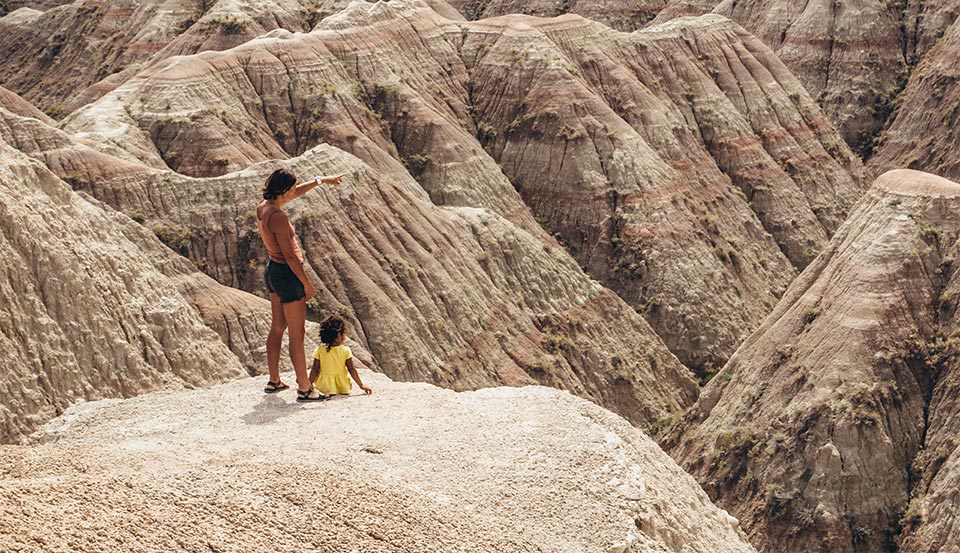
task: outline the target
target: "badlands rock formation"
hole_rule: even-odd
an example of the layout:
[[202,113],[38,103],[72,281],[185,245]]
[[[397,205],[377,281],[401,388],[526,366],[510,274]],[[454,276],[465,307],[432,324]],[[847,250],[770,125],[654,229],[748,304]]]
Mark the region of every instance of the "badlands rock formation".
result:
[[[174,256],[149,232],[125,216],[79,196],[44,166],[0,142],[0,256],[4,278],[0,287],[0,363],[4,368],[0,382],[0,441],[10,441],[60,413],[78,398],[94,399],[136,395],[172,382],[196,386],[246,374],[240,362],[178,292],[177,284],[167,275],[178,272],[185,277],[191,273],[187,262]],[[166,274],[156,266],[169,263]]]
[[711,504],[703,490],[650,439],[618,417],[590,403],[549,388],[499,388],[461,394],[424,384],[399,384],[366,370],[361,377],[376,390],[372,396],[350,396],[311,406],[295,405],[292,392],[266,397],[259,390],[260,380],[242,380],[204,390],[152,394],[129,400],[79,404],[38,434],[32,447],[0,446],[0,549],[7,551],[214,551],[515,552],[752,552],[733,518]]
[[586,270],[642,312],[682,362],[702,372],[720,365],[771,308],[789,281],[824,245],[860,192],[860,165],[800,85],[768,49],[734,25],[716,16],[680,21],[628,36],[572,15],[550,21],[514,16],[469,23],[449,21],[418,1],[359,4],[326,19],[309,36],[278,31],[223,53],[210,52],[161,62],[67,119],[65,129],[117,157],[194,176],[220,176],[262,160],[298,156],[325,141],[358,157],[377,172],[427,192],[434,203],[492,210],[548,245],[553,242],[533,217],[557,236]]
[[[397,178],[376,171],[353,156],[329,146],[320,146],[287,163],[300,175],[347,173],[347,183],[339,189],[323,189],[290,207],[311,276],[320,293],[311,307],[314,316],[337,311],[353,322],[356,336],[373,354],[370,364],[399,379],[431,381],[460,389],[493,385],[541,383],[568,389],[616,410],[638,425],[653,426],[693,402],[697,384],[640,316],[611,292],[585,276],[570,257],[549,238],[532,234],[491,211],[472,208],[444,209],[432,205],[420,187],[402,170]],[[241,172],[214,179],[193,178],[100,153],[43,122],[0,110],[0,134],[81,188],[150,227],[171,248],[188,257],[220,281],[265,295],[261,275],[265,254],[255,228],[253,211],[264,179],[277,165],[267,161]],[[247,301],[226,290],[209,292],[205,286],[188,286],[187,297],[206,314],[226,296],[224,315],[209,316],[234,351],[261,347],[259,331],[243,332]]]
[[[552,17],[572,13],[604,24],[615,29],[630,32],[641,28],[658,14],[668,3],[664,0],[565,0],[561,1],[549,0],[449,0],[449,4],[469,19],[482,19],[511,14],[520,14],[544,17]],[[696,15],[706,13],[702,11]]]
[[4,15],[7,13],[21,9],[26,8],[38,11],[42,11],[65,4],[71,3],[71,0],[3,0],[0,4],[0,15]]
[[960,463],[958,403],[959,384],[957,300],[960,294],[960,273],[956,264],[960,232],[960,185],[929,174],[900,169],[881,176],[838,231],[830,246],[800,275],[762,327],[749,338],[702,393],[700,399],[674,431],[678,441],[673,453],[716,499],[742,521],[755,545],[765,551],[880,551],[900,543],[902,551],[955,551],[960,539],[956,494]]
[[898,116],[886,134],[877,155],[870,163],[871,172],[877,173],[897,167],[906,167],[930,172],[952,179],[960,179],[960,157],[957,152],[960,136],[957,129],[958,118],[960,114],[960,92],[956,63],[960,50],[960,25],[954,23],[943,37],[924,59],[912,76],[903,96]]
[[[802,268],[824,245],[860,192],[860,167],[803,89],[768,49],[730,22],[714,17],[680,20],[626,37],[573,17],[537,24],[535,30],[516,34],[517,21],[493,19],[485,24],[503,34],[470,72],[481,139],[536,214],[554,230],[584,266],[643,313],[669,346],[689,366],[702,372],[719,365],[768,311],[794,272],[789,263]],[[521,51],[520,71],[506,71],[501,59]],[[477,53],[483,54],[486,34],[478,33]],[[541,32],[551,41],[531,48]]]
[[942,0],[934,2],[886,2],[879,0],[793,2],[789,0],[672,0],[653,22],[658,22],[684,15],[697,15],[711,11],[734,20],[766,43],[800,80],[839,129],[844,139],[865,157],[869,157],[882,128],[897,106],[896,99],[917,63],[956,18],[960,8],[956,0]]
[[[672,0],[665,3],[654,0],[633,3],[594,1],[554,2],[459,1],[450,2],[470,19],[516,13],[546,16],[575,13],[618,29],[629,31],[684,16],[696,16],[711,12],[730,18],[766,43],[799,79],[839,129],[843,137],[865,159],[872,155],[885,125],[892,121],[900,104],[898,97],[924,57],[952,26],[960,13],[960,4],[955,0],[940,0],[935,2],[823,1],[798,3],[787,0]],[[923,170],[935,170],[933,166],[923,166]]]
[[[84,0],[72,2],[35,2],[0,19],[0,49],[6,53],[0,64],[0,82],[55,116],[62,116],[95,99],[135,75],[149,61],[155,62],[176,55],[231,48],[273,29],[281,28],[308,32],[316,22],[346,6],[346,0],[309,1],[305,0],[122,0],[118,1]],[[449,15],[457,13],[440,1],[436,1],[437,9]],[[8,2],[10,10],[16,8],[16,4]]]
[[0,108],[1,108],[13,114],[25,117],[37,119],[48,125],[56,125],[55,121],[45,115],[33,105],[23,99],[14,93],[4,88],[0,87]]
[[787,0],[767,1],[721,1],[713,11],[736,21],[771,47],[803,84],[837,126],[845,140],[856,147],[869,143],[884,123],[892,100],[906,79],[908,71],[906,56],[910,54],[904,30],[908,23],[903,15],[880,0],[860,2],[833,2],[821,1],[798,3]]

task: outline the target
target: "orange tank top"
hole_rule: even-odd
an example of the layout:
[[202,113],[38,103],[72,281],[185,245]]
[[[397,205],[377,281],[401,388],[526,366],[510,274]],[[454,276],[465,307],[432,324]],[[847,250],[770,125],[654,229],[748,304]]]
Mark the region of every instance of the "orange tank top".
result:
[[[263,242],[268,251],[269,259],[275,262],[285,264],[287,263],[275,233],[269,229],[269,221],[271,216],[280,210],[276,207],[271,205],[265,205],[261,213],[258,208],[258,229]],[[288,221],[292,245],[292,248],[298,260],[303,264],[303,256],[296,239],[295,230],[292,224]]]

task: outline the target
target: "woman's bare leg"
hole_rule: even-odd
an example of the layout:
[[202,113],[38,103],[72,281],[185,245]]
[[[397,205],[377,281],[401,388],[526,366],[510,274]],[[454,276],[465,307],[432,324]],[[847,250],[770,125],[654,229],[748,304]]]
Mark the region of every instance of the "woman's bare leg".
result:
[[309,390],[311,386],[306,369],[305,352],[305,299],[282,304],[284,314],[289,334],[289,352],[291,361],[294,367],[299,392]]
[[283,335],[287,327],[287,323],[284,312],[283,305],[276,293],[270,293],[272,319],[271,328],[268,334],[266,347],[267,351],[267,358],[270,381],[280,383],[279,362]]

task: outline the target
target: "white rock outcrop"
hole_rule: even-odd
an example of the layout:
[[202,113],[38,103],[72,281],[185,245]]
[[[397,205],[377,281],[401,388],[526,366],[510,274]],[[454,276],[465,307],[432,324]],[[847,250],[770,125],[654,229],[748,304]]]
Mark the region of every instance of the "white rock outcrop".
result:
[[318,405],[296,404],[292,391],[266,396],[260,392],[261,379],[246,379],[199,390],[156,393],[129,399],[77,404],[33,436],[34,445],[0,447],[0,551],[362,551],[550,551],[754,552],[741,536],[735,519],[713,505],[700,487],[647,436],[616,415],[565,392],[543,387],[493,388],[461,394],[425,384],[396,383],[379,374],[363,370],[362,378],[375,389],[374,395],[341,397]]

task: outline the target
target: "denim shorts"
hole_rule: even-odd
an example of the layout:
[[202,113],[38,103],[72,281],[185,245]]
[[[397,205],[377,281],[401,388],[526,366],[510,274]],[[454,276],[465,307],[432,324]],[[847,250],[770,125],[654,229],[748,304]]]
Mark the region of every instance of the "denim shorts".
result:
[[302,299],[306,296],[303,284],[287,264],[279,263],[270,260],[264,272],[264,281],[268,292],[277,294],[283,304],[297,301]]

